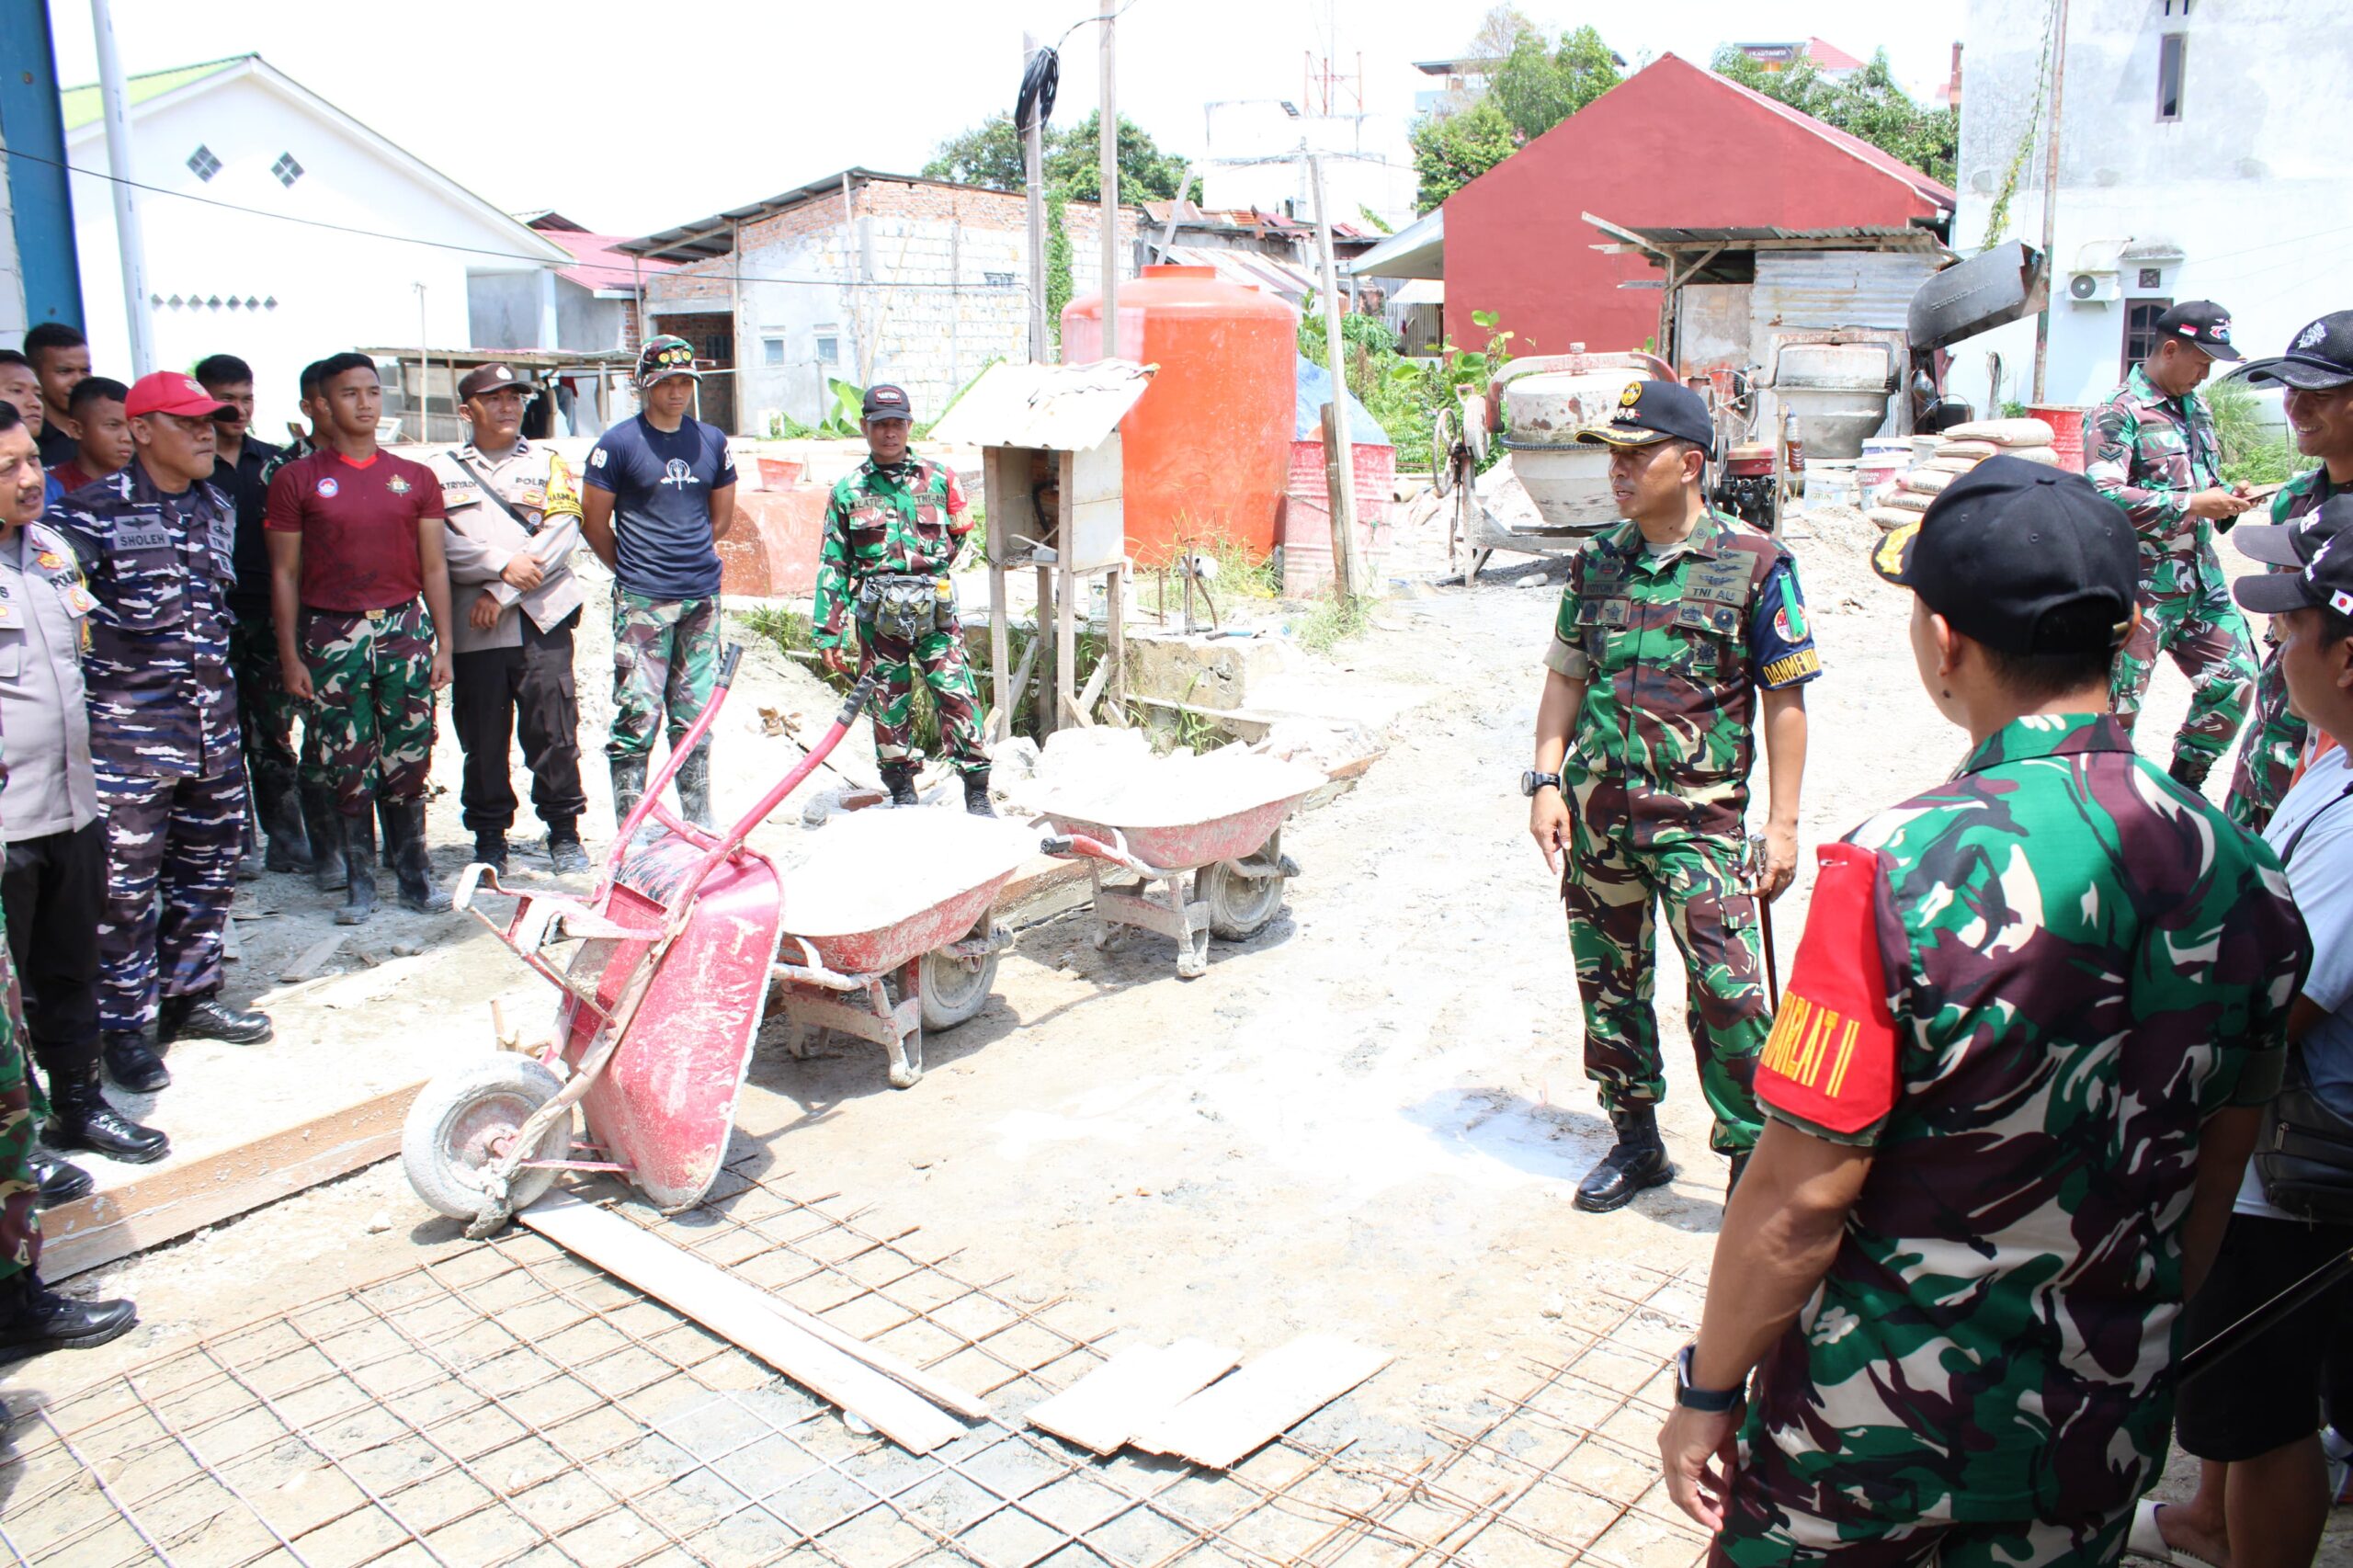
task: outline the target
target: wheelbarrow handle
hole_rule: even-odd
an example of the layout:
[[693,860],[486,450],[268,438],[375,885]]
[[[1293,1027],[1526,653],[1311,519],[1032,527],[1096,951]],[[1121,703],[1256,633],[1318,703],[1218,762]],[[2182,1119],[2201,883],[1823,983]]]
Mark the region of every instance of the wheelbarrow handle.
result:
[[871,672],[861,675],[847,694],[836,722],[845,730],[855,722],[859,713],[871,700],[879,683],[879,676]]
[[1126,850],[1124,837],[1114,831],[1119,843],[1108,845],[1089,835],[1067,833],[1050,835],[1040,841],[1040,849],[1042,854],[1060,858],[1095,858],[1145,875],[1155,874],[1153,869]]
[[681,766],[712,727],[727,696],[743,652],[740,644],[728,643],[722,651],[711,694],[688,730],[673,744],[661,767],[649,781],[639,802],[620,826],[616,842],[628,843],[642,822],[651,813]]
[[730,642],[725,646],[722,654],[714,686],[722,688],[730,687],[743,654],[743,645]]

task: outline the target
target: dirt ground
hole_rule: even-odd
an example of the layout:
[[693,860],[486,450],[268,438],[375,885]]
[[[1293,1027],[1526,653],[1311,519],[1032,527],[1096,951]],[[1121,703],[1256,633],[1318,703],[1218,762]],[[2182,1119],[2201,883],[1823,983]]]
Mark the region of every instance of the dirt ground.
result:
[[[1385,1347],[1400,1363],[1358,1396],[1381,1420],[1435,1426],[1476,1402],[1506,1358],[1543,1359],[1574,1330],[1579,1285],[1614,1265],[1705,1266],[1721,1215],[1723,1164],[1707,1152],[1676,961],[1662,964],[1657,1001],[1671,1083],[1663,1124],[1682,1176],[1618,1215],[1584,1216],[1567,1199],[1609,1138],[1581,1070],[1577,1016],[1556,890],[1527,835],[1519,795],[1559,567],[1503,560],[1474,591],[1432,585],[1443,543],[1427,530],[1401,541],[1389,571],[1409,584],[1336,659],[1355,674],[1423,693],[1358,788],[1287,828],[1283,846],[1303,867],[1283,915],[1251,942],[1214,945],[1206,978],[1178,982],[1169,944],[1149,937],[1098,953],[1081,913],[1022,931],[985,1012],[929,1043],[930,1074],[910,1091],[886,1086],[880,1049],[836,1040],[800,1062],[770,1021],[739,1109],[739,1143],[808,1187],[848,1196],[964,1248],[975,1275],[1016,1278],[1026,1301],[1069,1294],[1114,1324],[1160,1341],[1191,1333],[1256,1353],[1312,1329]],[[178,1139],[233,1142],[238,1097],[298,1074],[355,1074],[387,1083],[488,1047],[487,998],[504,997],[509,1019],[546,1017],[547,997],[502,948],[461,915],[381,915],[360,942],[382,965],[290,993],[274,977],[324,933],[335,896],[273,876],[240,896],[242,952],[232,995],[273,1007],[280,1045],[181,1050],[155,1113]],[[462,1249],[456,1225],[422,1210],[392,1162],[71,1281],[74,1292],[135,1296],[142,1326],[114,1346],[13,1368],[0,1393],[62,1392],[223,1328]],[[1802,859],[1870,811],[1948,773],[1965,744],[1917,693],[1899,596],[1869,575],[1867,524],[1811,527],[1792,524],[1826,672],[1813,687]],[[797,753],[759,730],[760,707],[822,719],[831,700],[797,665],[765,651],[748,659],[717,742],[720,814],[751,799]],[[609,714],[607,634],[592,600],[578,654],[592,829],[609,823],[597,743]],[[444,733],[430,826],[445,879],[465,860],[454,798],[458,751]],[[2184,711],[2186,687],[2163,669],[2143,721],[2153,753]],[[1802,927],[1809,873],[1775,911],[1785,959]],[[862,734],[844,767],[871,776]]]

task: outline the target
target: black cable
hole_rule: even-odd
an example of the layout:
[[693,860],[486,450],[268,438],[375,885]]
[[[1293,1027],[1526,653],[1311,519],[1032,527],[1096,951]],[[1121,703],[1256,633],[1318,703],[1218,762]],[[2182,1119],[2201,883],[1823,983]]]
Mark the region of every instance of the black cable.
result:
[[1025,70],[1017,98],[1014,123],[1017,133],[1027,136],[1034,106],[1037,123],[1041,128],[1050,120],[1055,101],[1059,77],[1058,51],[1053,48],[1042,48],[1033,56]]

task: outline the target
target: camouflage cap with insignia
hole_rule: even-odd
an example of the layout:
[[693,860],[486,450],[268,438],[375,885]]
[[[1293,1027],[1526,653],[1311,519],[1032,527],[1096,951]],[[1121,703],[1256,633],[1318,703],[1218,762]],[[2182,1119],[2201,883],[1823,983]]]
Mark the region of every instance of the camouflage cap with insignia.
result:
[[665,334],[650,339],[643,345],[637,361],[636,381],[641,389],[650,388],[663,381],[678,375],[699,381],[700,373],[695,367],[695,355],[691,345],[683,337]]

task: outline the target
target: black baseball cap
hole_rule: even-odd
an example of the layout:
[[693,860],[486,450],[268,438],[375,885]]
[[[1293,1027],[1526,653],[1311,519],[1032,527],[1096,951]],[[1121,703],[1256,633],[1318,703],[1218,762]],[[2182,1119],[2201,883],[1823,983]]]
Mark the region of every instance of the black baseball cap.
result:
[[460,403],[477,395],[506,388],[514,388],[528,393],[530,390],[529,384],[506,364],[491,364],[479,367],[468,373],[459,383],[458,393]]
[[2250,361],[2232,373],[2252,383],[2274,383],[2302,391],[2327,391],[2353,383],[2353,310],[2334,312],[2307,324],[2292,338],[2288,351],[2280,356]]
[[901,387],[886,383],[870,386],[865,392],[862,407],[862,417],[869,420],[879,418],[911,419],[909,398]]
[[1691,389],[1671,381],[1645,380],[1630,382],[1620,395],[1617,410],[1607,425],[1586,428],[1576,436],[1579,443],[1628,447],[1643,446],[1672,438],[1696,443],[1706,456],[1713,457],[1713,427],[1704,398]]
[[1959,477],[1933,501],[1920,520],[1889,531],[1873,553],[1872,567],[1886,581],[1910,588],[1961,633],[1994,649],[2015,653],[2087,653],[2120,647],[2131,631],[2139,576],[2136,536],[2127,514],[2078,474],[2012,457],[1993,457]]
[[2307,563],[2336,525],[2327,520],[2333,516],[2341,520],[2347,515],[2343,509],[2347,498],[2340,497],[2281,525],[2239,526],[2232,536],[2243,554],[2267,564],[2297,569]]
[[[2336,497],[2301,521],[2312,525],[2302,531],[2290,527],[2261,529],[2256,548],[2241,547],[2256,559],[2290,569],[2243,576],[2233,585],[2234,598],[2245,609],[2273,615],[2305,608],[2325,607],[2353,617],[2353,495]],[[2308,553],[2299,553],[2300,545],[2308,547]]]
[[2228,312],[2215,301],[2200,300],[2179,302],[2164,312],[2154,327],[2159,341],[2168,337],[2191,345],[2216,360],[2235,362],[2245,358],[2230,341],[2231,318]]

